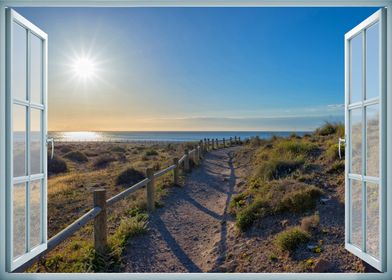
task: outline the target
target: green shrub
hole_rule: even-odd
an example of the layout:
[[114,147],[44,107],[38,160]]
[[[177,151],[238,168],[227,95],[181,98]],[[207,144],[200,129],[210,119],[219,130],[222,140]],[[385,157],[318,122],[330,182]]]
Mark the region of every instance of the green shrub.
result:
[[275,239],[275,243],[280,249],[288,251],[294,251],[300,245],[307,242],[310,238],[310,234],[304,231],[298,227],[294,227],[286,230],[278,234]]
[[48,157],[48,174],[51,175],[67,172],[68,170],[67,164],[65,160],[60,157],[56,156],[55,155],[52,159],[49,155]]
[[128,168],[120,172],[120,173],[117,177],[115,182],[117,186],[118,185],[126,185],[131,186],[137,183],[145,178],[144,174],[132,168]]
[[340,137],[343,137],[344,135],[344,124],[342,123],[336,123],[326,122],[325,124],[316,130],[316,132],[318,135],[325,136],[332,135],[334,134]]
[[273,253],[270,253],[269,257],[270,261],[274,261],[272,262],[278,261],[278,257],[274,254],[276,253],[271,252]]
[[70,160],[75,162],[82,163],[87,162],[88,160],[87,156],[82,152],[78,151],[72,151],[64,155],[64,157]]
[[229,209],[230,213],[236,213],[238,209],[242,208],[246,203],[245,198],[246,200],[246,195],[245,193],[242,193],[235,195],[232,199],[229,204]]
[[335,162],[334,162],[327,171],[328,173],[333,174],[340,174],[344,173],[345,169],[345,162],[340,160]]
[[[331,162],[335,161],[336,160],[340,159],[339,156],[339,145],[337,144],[333,144],[328,147],[328,148],[325,152],[325,158]],[[341,145],[341,154],[342,158],[344,157],[345,153],[345,146],[343,145]]]
[[144,154],[146,157],[151,156],[157,156],[158,154],[158,152],[154,150],[150,149],[152,150],[148,150],[144,152],[146,153]]
[[124,148],[119,146],[114,146],[116,147],[111,148],[111,151],[118,153],[124,153],[126,152],[126,148],[125,150]]
[[312,209],[316,206],[316,200],[323,194],[322,190],[314,186],[305,186],[300,189],[289,192],[284,195],[278,207],[278,211],[286,211],[303,212]]
[[124,247],[127,241],[132,237],[145,232],[146,231],[147,219],[145,215],[138,214],[134,217],[128,218],[123,218],[121,221],[114,234],[110,236],[109,242],[110,246],[114,249]]
[[290,140],[286,140],[279,142],[276,146],[276,150],[275,155],[276,157],[289,156],[289,158],[294,158],[300,156],[307,156],[311,155],[314,151],[318,149],[318,146],[315,144],[310,142],[293,139],[288,139]]
[[94,249],[92,263],[94,272],[119,272],[121,268],[121,259],[123,254],[126,247],[127,241],[131,238],[146,231],[146,223],[147,221],[145,215],[141,218],[137,217],[126,217],[121,219],[120,224],[116,229],[113,235],[109,237],[107,249],[103,254],[98,254]]
[[263,163],[257,168],[256,173],[256,177],[266,180],[278,179],[283,178],[287,176],[302,166],[304,162],[304,160],[281,160],[273,159]]
[[261,199],[257,199],[251,203],[246,207],[238,212],[237,211],[236,220],[236,225],[241,231],[245,231],[253,224],[255,220],[263,217],[267,215],[269,206],[267,202],[266,201]]
[[115,161],[115,158],[111,156],[107,155],[102,155],[97,158],[94,163],[94,167],[98,169],[107,167],[111,162]]

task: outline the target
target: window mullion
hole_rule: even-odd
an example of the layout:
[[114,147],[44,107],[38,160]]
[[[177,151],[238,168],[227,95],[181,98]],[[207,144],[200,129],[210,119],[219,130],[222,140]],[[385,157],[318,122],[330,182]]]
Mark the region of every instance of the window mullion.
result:
[[31,173],[30,152],[30,127],[31,125],[30,120],[31,110],[30,106],[31,98],[31,86],[30,88],[31,82],[30,76],[31,50],[30,52],[31,47],[31,43],[30,41],[31,37],[31,33],[28,29],[27,44],[27,95],[29,106],[27,107],[26,126],[26,138],[27,136],[26,144],[27,142],[26,148],[26,152],[27,172],[28,180],[26,184],[26,228],[26,252],[30,252],[30,194],[30,177]]
[[366,249],[367,231],[366,233],[367,225],[366,215],[367,209],[366,211],[367,205],[367,192],[366,181],[363,179],[366,174],[366,160],[367,156],[366,151],[366,146],[367,142],[366,135],[366,109],[365,105],[366,95],[366,34],[366,30],[364,30],[362,40],[363,47],[362,48],[362,64],[363,62],[362,69],[362,148],[362,206],[362,251],[366,253]]

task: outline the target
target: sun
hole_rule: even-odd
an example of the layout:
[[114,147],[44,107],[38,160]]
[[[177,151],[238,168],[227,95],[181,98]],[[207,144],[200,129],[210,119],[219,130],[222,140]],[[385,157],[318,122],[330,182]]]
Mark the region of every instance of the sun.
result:
[[80,79],[83,80],[89,80],[93,79],[96,75],[97,68],[96,64],[94,60],[88,57],[79,57],[75,59],[74,60],[72,64],[72,70],[75,76]]

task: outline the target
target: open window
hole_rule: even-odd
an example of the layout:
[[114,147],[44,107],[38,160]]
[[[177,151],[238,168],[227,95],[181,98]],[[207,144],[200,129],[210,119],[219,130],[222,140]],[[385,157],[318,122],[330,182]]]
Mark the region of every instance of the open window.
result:
[[[387,158],[386,149],[386,117],[387,113],[386,102],[386,63],[386,9],[381,9],[345,35],[345,131],[346,135],[345,190],[346,235],[345,244],[346,249],[380,271],[386,271],[386,162]],[[47,80],[47,35],[12,9],[7,9],[7,48],[6,75],[7,79],[6,102],[7,129],[6,138],[6,191],[7,269],[10,273],[47,249]]]
[[47,114],[46,89],[46,71],[47,35],[13,10],[7,9],[7,113],[8,117],[7,150],[7,250],[8,271],[12,271],[36,255],[46,249],[47,236],[46,229],[46,190],[47,186],[46,141]]
[[385,271],[386,237],[386,172],[385,168],[386,158],[386,33],[386,21],[385,10],[381,9],[345,35],[345,60],[346,64],[345,89],[345,120],[346,142],[346,185],[345,189],[346,225],[346,247],[349,251],[381,271]]

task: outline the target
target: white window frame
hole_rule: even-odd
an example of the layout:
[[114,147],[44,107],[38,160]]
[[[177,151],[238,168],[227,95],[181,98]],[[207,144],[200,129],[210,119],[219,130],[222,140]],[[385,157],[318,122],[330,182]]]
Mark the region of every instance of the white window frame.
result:
[[[282,1],[274,0],[165,0],[83,0],[38,0],[34,1],[24,0],[0,0],[0,279],[94,279],[105,280],[114,278],[113,274],[108,273],[92,274],[33,274],[6,273],[6,233],[5,222],[6,216],[5,212],[6,198],[6,160],[4,155],[6,150],[5,139],[6,133],[5,116],[6,92],[5,83],[6,71],[5,66],[6,54],[5,7],[142,7],[203,7],[222,6],[273,7],[387,7],[387,96],[392,96],[392,0],[375,0],[371,1],[361,0],[286,0]],[[240,274],[236,273],[230,274],[178,274],[162,273],[156,274],[148,273],[142,274],[138,273],[134,274],[123,273],[114,275],[116,279],[163,279],[184,278],[188,277],[194,279],[312,279],[316,278],[321,279],[368,279],[383,280],[392,279],[392,98],[388,98],[386,103],[387,109],[387,150],[386,181],[388,191],[386,195],[387,208],[386,227],[387,233],[386,248],[386,273],[371,273],[367,274],[349,273],[338,274],[334,273],[321,273],[317,274],[311,273],[256,273]]]
[[[385,271],[386,251],[384,249],[386,242],[386,222],[381,218],[386,216],[386,182],[385,178],[386,166],[386,155],[380,152],[379,159],[379,165],[380,169],[378,177],[374,177],[365,175],[351,174],[350,169],[352,165],[351,160],[351,155],[345,157],[345,185],[345,213],[351,213],[351,206],[350,181],[355,180],[362,183],[362,249],[350,243],[351,229],[350,215],[346,215],[345,220],[345,248],[352,253],[381,271]],[[385,122],[386,116],[386,108],[385,104],[386,96],[386,89],[385,84],[387,76],[382,74],[379,81],[380,95],[374,98],[358,101],[354,103],[350,103],[350,85],[351,59],[350,40],[352,39],[374,24],[379,23],[379,30],[380,61],[380,73],[385,74],[384,67],[386,58],[385,45],[383,38],[386,34],[386,28],[385,24],[386,10],[383,9],[376,12],[347,33],[345,36],[345,114],[346,140],[347,154],[351,154],[350,144],[351,146],[351,126],[349,114],[354,109],[361,109],[362,115],[362,169],[364,169],[364,163],[368,159],[365,150],[367,138],[366,135],[366,107],[372,105],[379,105],[379,128],[380,150],[386,150],[386,126]],[[366,210],[367,212],[366,201],[367,198],[365,184],[368,182],[378,184],[380,203],[379,212],[380,222],[379,233],[381,237],[379,241],[380,247],[380,258],[377,259],[366,252],[366,225],[367,221]],[[362,36],[362,58],[364,62],[366,58],[366,36]],[[366,79],[366,62],[362,69],[362,75],[363,83]],[[363,85],[362,96],[366,90],[364,85]]]
[[[41,112],[41,155],[41,173],[30,175],[30,174],[18,177],[13,177],[13,166],[7,166],[7,186],[12,186],[18,183],[25,183],[27,196],[26,203],[26,217],[27,221],[26,226],[26,248],[28,252],[16,258],[12,257],[13,251],[13,194],[12,189],[7,192],[6,196],[8,225],[10,225],[7,229],[7,266],[12,271],[35,256],[47,249],[47,195],[46,191],[47,187],[47,159],[46,154],[47,108],[47,85],[45,82],[47,74],[47,35],[34,25],[12,9],[7,9],[7,35],[12,36],[12,32],[13,24],[16,23],[24,28],[28,31],[26,54],[28,58],[26,83],[29,89],[31,47],[30,40],[31,36],[35,36],[42,40],[42,65],[41,82],[42,88],[40,105],[31,101],[31,90],[28,89],[28,100],[19,100],[11,96],[7,96],[7,110],[11,116],[6,125],[9,146],[13,146],[13,131],[12,124],[13,122],[12,113],[14,105],[23,106],[26,110],[26,154],[25,158],[27,166],[27,173],[30,173],[30,126],[31,118],[30,114],[32,108]],[[40,234],[41,244],[31,249],[30,246],[30,223],[29,219],[30,203],[29,199],[30,187],[31,182],[37,180],[41,181],[40,199],[41,197],[40,213],[41,217],[40,222]],[[7,52],[7,59],[11,59],[12,42],[11,38],[8,38]],[[13,149],[7,149],[7,154],[9,163],[13,158]],[[7,67],[12,67],[11,63],[7,63]],[[12,69],[7,69],[7,72],[12,72]],[[8,85],[11,86],[10,80]],[[6,90],[11,91],[11,89]]]

